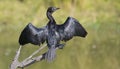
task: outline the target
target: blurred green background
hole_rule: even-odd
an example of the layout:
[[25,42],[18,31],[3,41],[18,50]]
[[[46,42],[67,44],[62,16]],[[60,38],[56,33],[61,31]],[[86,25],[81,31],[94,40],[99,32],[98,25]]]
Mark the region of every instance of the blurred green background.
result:
[[[63,50],[58,50],[57,53],[57,57],[53,63],[48,63],[44,60],[27,67],[24,69],[120,69],[120,0],[0,0],[0,69],[8,69],[10,64],[11,63],[16,51],[17,50],[19,46],[18,41],[19,36],[24,27],[30,22],[34,25],[38,27],[41,27],[46,25],[48,21],[47,17],[46,16],[46,9],[50,6],[54,6],[62,8],[53,14],[57,23],[60,24],[64,23],[64,22],[68,16],[71,16],[75,18],[80,21],[83,26],[85,27],[88,32],[88,36],[86,38],[82,38],[76,37],[69,41],[67,43]],[[22,51],[21,55],[20,60],[22,60],[39,48],[38,46],[34,46],[30,44],[27,44]]]

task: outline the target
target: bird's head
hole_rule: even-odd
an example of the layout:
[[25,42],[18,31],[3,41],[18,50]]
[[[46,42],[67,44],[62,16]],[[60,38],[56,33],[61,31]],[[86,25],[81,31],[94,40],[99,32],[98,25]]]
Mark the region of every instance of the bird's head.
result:
[[51,13],[51,14],[57,10],[61,8],[51,7],[49,7],[47,10],[47,12]]

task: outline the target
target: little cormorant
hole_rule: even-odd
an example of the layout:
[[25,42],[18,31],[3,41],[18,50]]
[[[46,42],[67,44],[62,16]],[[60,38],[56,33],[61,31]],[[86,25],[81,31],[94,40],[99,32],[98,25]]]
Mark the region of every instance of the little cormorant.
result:
[[79,22],[79,21],[72,17],[68,17],[66,21],[62,24],[61,25],[57,25],[55,20],[54,19],[52,15],[53,12],[59,9],[60,8],[53,7],[49,7],[46,14],[48,19],[49,19],[49,20],[48,24],[44,27],[42,28],[38,28],[34,26],[30,23],[27,25],[21,33],[20,37],[19,38],[19,44],[23,46],[24,45],[28,43],[30,43],[36,45],[41,45],[42,42],[43,44],[46,40],[47,45],[49,49],[47,53],[45,55],[45,59],[48,61],[52,61],[55,57],[56,53],[55,55],[55,51],[56,49],[54,48],[58,47],[62,48],[64,45],[65,44],[60,44],[60,41],[65,41],[65,42],[73,38],[73,36],[77,36],[84,37],[88,34],[87,33],[85,29],[83,27]]

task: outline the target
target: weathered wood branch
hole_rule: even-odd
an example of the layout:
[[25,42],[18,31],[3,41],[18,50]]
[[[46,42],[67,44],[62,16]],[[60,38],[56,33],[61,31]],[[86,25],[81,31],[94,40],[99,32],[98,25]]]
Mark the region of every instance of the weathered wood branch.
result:
[[[19,59],[22,47],[21,45],[18,50],[19,51],[17,51],[15,56],[10,66],[10,69],[23,68],[28,66],[34,63],[42,60],[45,59],[45,55],[47,52],[44,53],[38,56],[34,57],[32,57],[38,53],[47,46],[46,44],[42,46],[40,48],[34,52],[27,58],[20,62],[20,61],[17,60]],[[59,47],[56,47],[57,50]]]
[[32,64],[38,61],[40,61],[45,58],[45,56],[44,58],[45,53],[36,57],[32,57],[35,55],[42,50],[42,49],[46,47],[46,45],[45,45],[43,46],[42,46],[32,54],[27,58],[20,62],[18,61],[22,47],[21,45],[18,50],[19,51],[17,51],[15,56],[10,66],[10,69],[23,68]]

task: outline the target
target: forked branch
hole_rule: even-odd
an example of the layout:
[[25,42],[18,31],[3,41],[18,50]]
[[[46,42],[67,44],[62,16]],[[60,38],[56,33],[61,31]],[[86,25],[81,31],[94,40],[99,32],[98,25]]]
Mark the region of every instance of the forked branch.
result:
[[45,45],[42,46],[37,50],[33,53],[27,58],[20,62],[18,60],[20,56],[20,51],[21,53],[22,46],[19,47],[18,51],[17,51],[15,56],[10,66],[10,69],[23,68],[32,64],[38,61],[40,61],[45,58],[44,55],[45,57],[45,53],[43,53],[43,54],[36,57],[32,57],[35,55],[39,52],[44,48],[47,46]]

